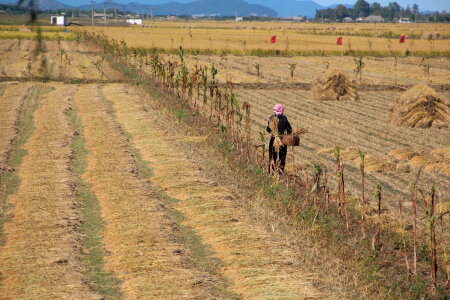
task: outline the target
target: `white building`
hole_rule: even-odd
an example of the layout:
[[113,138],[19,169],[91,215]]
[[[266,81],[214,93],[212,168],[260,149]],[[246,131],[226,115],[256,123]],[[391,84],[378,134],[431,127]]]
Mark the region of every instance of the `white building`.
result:
[[66,24],[66,16],[51,16],[51,23],[52,25],[65,26]]
[[142,19],[127,19],[127,21],[126,22],[133,25],[142,25],[143,23]]
[[385,19],[382,17],[378,15],[371,15],[363,19],[364,22],[374,23],[378,23],[385,22]]
[[240,22],[243,21],[243,17],[236,17],[235,20],[236,22]]

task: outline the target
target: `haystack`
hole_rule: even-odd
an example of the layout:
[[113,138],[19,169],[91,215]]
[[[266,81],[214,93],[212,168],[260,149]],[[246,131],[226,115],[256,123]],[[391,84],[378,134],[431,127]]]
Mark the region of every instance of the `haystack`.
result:
[[[341,147],[340,150],[340,156],[342,160],[347,161],[352,161],[359,157],[359,154],[358,149],[351,147],[345,148]],[[335,157],[335,153],[336,149],[335,147],[332,147],[328,148],[324,148],[317,151],[317,154],[324,154],[330,157]]]
[[411,148],[397,148],[399,149],[394,149],[389,152],[388,155],[392,160],[396,161],[400,161],[409,160],[415,156],[418,156],[419,154],[420,153]]
[[312,89],[312,93],[314,98],[318,100],[358,100],[359,98],[355,86],[341,70],[335,69],[329,69],[323,76],[319,77],[313,82]]
[[434,127],[439,128],[448,127],[450,123],[450,110],[448,101],[438,95],[435,90],[425,85],[419,84],[405,92],[397,99],[390,111],[390,122],[395,125],[406,127],[414,127],[425,128]]
[[450,162],[450,147],[445,147],[441,148],[437,148],[431,151],[431,155],[432,153],[433,155],[441,160],[449,160]]
[[439,163],[440,162],[438,158],[435,156],[431,154],[423,154],[425,155],[414,156],[414,157],[410,159],[408,163],[415,168],[416,168],[424,167],[431,164]]
[[426,32],[421,35],[421,40],[437,40],[441,38],[441,37],[440,33],[436,32]]
[[[397,167],[396,163],[390,161],[384,158],[378,156],[367,154],[369,155],[365,155],[364,159],[365,169],[368,172],[390,172],[395,171]],[[358,157],[353,161],[355,166],[359,166],[361,163],[361,159]]]
[[424,167],[424,172],[433,174],[437,173],[444,174],[448,176],[450,176],[450,163],[446,162],[441,162],[443,163],[433,163],[428,165]]

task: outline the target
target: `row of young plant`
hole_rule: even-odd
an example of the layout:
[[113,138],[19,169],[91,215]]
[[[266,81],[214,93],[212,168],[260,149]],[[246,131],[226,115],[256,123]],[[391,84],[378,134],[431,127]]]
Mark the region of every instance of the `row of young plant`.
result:
[[[399,201],[398,219],[388,221],[383,208],[385,204],[382,193],[382,186],[377,184],[371,201],[367,195],[364,162],[364,153],[360,151],[361,189],[361,197],[350,197],[345,184],[345,165],[337,146],[336,151],[336,171],[327,171],[323,166],[315,165],[307,170],[303,169],[296,174],[287,174],[274,180],[284,183],[289,190],[289,201],[282,202],[280,207],[285,213],[296,216],[303,210],[314,211],[313,224],[320,218],[324,219],[331,215],[336,216],[343,228],[345,235],[360,237],[359,245],[366,246],[373,251],[375,257],[397,256],[385,245],[393,242],[387,239],[398,239],[405,266],[405,276],[413,280],[423,280],[423,270],[419,272],[418,264],[428,263],[431,281],[434,288],[450,283],[449,246],[445,241],[450,223],[450,211],[444,211],[442,205],[437,206],[436,188],[432,188],[427,192],[418,188],[419,171],[416,182],[411,185],[411,195],[410,199]],[[229,145],[247,161],[249,165],[257,166],[258,170],[268,173],[275,168],[266,154],[266,141],[261,133],[261,145],[252,145],[251,121],[251,105],[246,102],[240,105],[231,80],[227,80],[227,84],[219,84],[217,77],[218,70],[214,65],[208,66],[195,65],[193,69],[189,69],[184,58],[185,53],[183,48],[179,49],[176,57],[163,57],[157,53],[149,53],[143,49],[128,47],[125,41],[109,40],[105,34],[81,31],[77,33],[81,38],[98,46],[121,64],[125,64],[141,77],[156,83],[159,87],[175,94],[196,111],[215,123],[229,138]],[[412,226],[410,231],[403,212],[405,201],[413,207]],[[420,230],[420,219],[426,220],[428,231]],[[425,248],[429,258],[419,259],[419,254]],[[332,181],[337,182],[337,189],[333,188]],[[389,235],[383,242],[383,237],[389,231]],[[183,118],[183,114],[178,114],[179,119]],[[440,269],[441,277],[437,277]]]

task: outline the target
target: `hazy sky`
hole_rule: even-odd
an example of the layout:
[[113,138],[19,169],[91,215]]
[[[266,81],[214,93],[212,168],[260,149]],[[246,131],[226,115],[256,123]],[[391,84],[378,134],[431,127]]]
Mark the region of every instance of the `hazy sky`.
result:
[[[419,10],[423,11],[425,10],[436,11],[436,10],[440,11],[445,10],[448,12],[450,11],[450,0],[381,0],[373,1],[369,0],[370,3],[374,2],[378,2],[384,6],[391,2],[396,2],[403,7],[405,7],[409,4],[411,7],[415,2],[419,6]],[[333,0],[312,0],[324,6],[329,6],[327,5],[335,4],[341,2],[347,4],[354,4],[357,0],[343,0],[339,1]]]

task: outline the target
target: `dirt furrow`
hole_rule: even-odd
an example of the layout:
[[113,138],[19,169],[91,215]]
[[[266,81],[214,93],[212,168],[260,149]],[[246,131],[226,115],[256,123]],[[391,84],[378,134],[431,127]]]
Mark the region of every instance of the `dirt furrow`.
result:
[[111,256],[106,257],[105,269],[113,272],[122,282],[121,286],[125,299],[204,299],[215,298],[209,288],[211,279],[203,273],[194,269],[187,249],[177,242],[177,225],[171,218],[161,199],[156,195],[147,181],[138,178],[139,170],[127,138],[119,125],[115,122],[107,105],[100,94],[98,85],[84,85],[77,93],[75,99],[79,111],[87,148],[87,168],[83,178],[90,186],[100,205],[102,218],[105,222],[104,243]]
[[80,264],[80,240],[79,227],[81,222],[73,188],[75,181],[70,169],[71,155],[70,144],[73,134],[66,112],[70,109],[71,103],[70,95],[74,93],[76,86],[67,86],[57,85],[56,89],[42,98],[39,109],[34,114],[34,133],[22,148],[28,152],[17,171],[21,181],[20,187],[16,194],[10,196],[8,200],[13,206],[12,212],[13,216],[12,220],[4,225],[6,237],[6,243],[0,254],[0,264],[1,280],[0,294],[7,299],[96,299],[100,298],[89,287]]
[[11,150],[11,147],[17,136],[17,127],[16,129],[17,120],[21,106],[28,93],[31,86],[30,84],[9,83],[4,93],[0,97],[0,176],[4,170],[6,161]]
[[294,250],[288,246],[288,242],[279,234],[267,231],[249,216],[249,212],[240,207],[239,203],[244,200],[239,198],[237,192],[212,181],[205,174],[195,160],[187,159],[182,149],[175,145],[174,139],[186,139],[183,134],[164,126],[156,111],[145,107],[140,97],[129,92],[130,87],[122,85],[114,85],[103,88],[105,95],[114,105],[118,120],[132,136],[132,142],[152,168],[154,175],[151,180],[169,196],[177,200],[174,207],[185,215],[186,219],[183,223],[194,229],[222,262],[221,272],[230,282],[230,288],[245,299],[299,299],[323,297],[313,286],[312,274],[302,272]]

